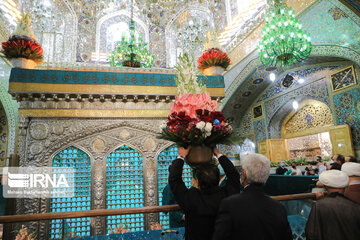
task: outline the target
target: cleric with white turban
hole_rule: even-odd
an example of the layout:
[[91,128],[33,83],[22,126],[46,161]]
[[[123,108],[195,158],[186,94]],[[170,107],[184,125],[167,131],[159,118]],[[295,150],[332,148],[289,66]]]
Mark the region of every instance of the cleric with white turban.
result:
[[307,240],[326,240],[359,239],[360,233],[360,206],[356,203],[344,195],[345,190],[349,183],[349,177],[345,172],[338,170],[330,170],[320,174],[319,180],[325,187],[327,194],[325,198],[316,201],[313,206],[308,219],[305,232]]
[[327,187],[336,188],[344,188],[348,186],[349,178],[347,174],[341,171],[337,170],[328,170],[330,171],[326,171],[320,174],[319,179],[319,181]]
[[351,162],[347,162],[342,165],[341,171],[345,173],[349,176],[349,185],[345,190],[344,195],[353,201],[359,204],[360,204],[360,163]]

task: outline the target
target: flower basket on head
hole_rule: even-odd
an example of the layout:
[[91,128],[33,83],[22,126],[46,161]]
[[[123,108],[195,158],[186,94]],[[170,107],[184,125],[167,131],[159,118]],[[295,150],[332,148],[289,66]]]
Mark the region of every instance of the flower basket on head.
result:
[[18,24],[12,36],[7,41],[2,43],[2,49],[1,53],[12,63],[14,67],[24,68],[28,68],[32,69],[38,64],[42,62],[43,58],[43,50],[41,46],[37,41],[31,29],[31,20],[29,14],[24,14],[21,20]]
[[175,142],[178,146],[185,147],[192,146],[186,161],[191,165],[195,165],[201,163],[212,161],[212,149],[218,144],[227,144],[231,143],[232,129],[231,125],[226,121],[222,112],[218,110],[218,102],[211,99],[210,95],[206,92],[206,88],[197,77],[198,71],[196,70],[194,58],[186,54],[179,58],[179,63],[176,67],[178,71],[176,80],[178,88],[178,94],[171,108],[171,112],[159,138]]

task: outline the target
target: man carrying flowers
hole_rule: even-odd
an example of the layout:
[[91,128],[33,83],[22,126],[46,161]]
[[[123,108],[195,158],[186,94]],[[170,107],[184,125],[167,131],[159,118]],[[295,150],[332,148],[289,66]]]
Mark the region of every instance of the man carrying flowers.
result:
[[173,162],[170,169],[169,180],[170,187],[177,201],[185,214],[185,240],[198,240],[211,239],[213,233],[216,217],[221,200],[229,196],[240,192],[240,175],[230,160],[219,152],[215,147],[213,150],[213,154],[217,157],[220,164],[224,170],[227,177],[228,177],[227,184],[223,187],[218,186],[220,177],[218,167],[212,163],[204,163],[196,167],[195,174],[199,188],[192,187],[188,189],[182,179],[182,175],[184,162],[191,148],[192,147],[186,148],[180,147],[178,150],[178,157]]

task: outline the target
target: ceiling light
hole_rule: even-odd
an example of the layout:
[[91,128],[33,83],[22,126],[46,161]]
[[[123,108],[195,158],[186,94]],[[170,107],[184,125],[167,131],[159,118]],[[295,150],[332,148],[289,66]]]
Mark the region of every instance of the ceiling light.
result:
[[299,104],[296,100],[294,101],[293,101],[292,105],[294,110],[298,110],[299,106]]
[[298,83],[302,84],[303,83],[306,81],[302,78],[301,77],[298,81]]
[[276,77],[275,73],[270,73],[269,76],[270,79],[273,83],[276,79]]

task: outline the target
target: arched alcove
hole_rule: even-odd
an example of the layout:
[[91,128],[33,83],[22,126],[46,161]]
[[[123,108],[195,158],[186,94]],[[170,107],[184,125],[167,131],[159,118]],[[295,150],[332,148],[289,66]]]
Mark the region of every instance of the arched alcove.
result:
[[[325,157],[331,156],[332,152],[332,148],[329,131],[334,127],[333,118],[331,110],[329,106],[323,102],[312,99],[305,99],[299,102],[299,107],[296,111],[292,105],[292,101],[290,101],[281,108],[274,116],[269,125],[269,133],[271,138],[279,138],[286,139],[288,155],[290,159],[296,159],[300,158],[313,159],[318,155]],[[280,132],[282,136],[278,136]]]
[[[323,131],[316,128],[324,124],[324,128],[328,129],[328,127],[333,125],[333,120],[331,111],[328,105],[324,103],[319,100],[306,98],[306,96],[299,96],[296,100],[299,104],[299,110],[294,110],[293,105],[293,99],[290,97],[283,106],[279,106],[279,109],[271,118],[268,125],[269,139],[276,139],[294,137],[303,136],[307,135],[307,132],[312,133],[316,132],[319,133]],[[322,113],[322,115],[314,116],[317,118],[317,122],[316,127],[310,125],[308,128],[304,125],[299,125],[297,129],[301,131],[295,131],[293,128],[291,135],[286,129],[286,124],[291,124],[292,127],[295,123],[291,122],[296,120],[300,122],[300,118],[308,109],[315,112]],[[301,122],[301,123],[305,124],[305,122]],[[290,122],[288,121],[293,120]]]
[[33,13],[32,26],[34,33],[44,50],[44,62],[53,63],[66,63],[75,62],[76,44],[78,36],[77,26],[78,26],[76,14],[72,6],[68,1],[64,0],[57,1],[53,0],[47,0],[45,1],[39,0],[33,1],[25,1],[23,8],[27,11]]
[[186,52],[191,53],[196,59],[201,56],[204,41],[206,40],[206,35],[210,28],[214,26],[209,10],[206,8],[200,7],[188,9],[188,8],[181,10],[178,15],[174,17],[172,21],[170,21],[166,27],[165,34],[166,32],[167,67],[174,67],[177,61],[177,56]]
[[[129,34],[130,12],[124,10],[120,10],[104,16],[97,21],[96,30],[96,53],[97,55],[105,53],[107,54],[114,50],[117,41],[121,40],[122,33]],[[135,23],[135,33],[136,37],[142,35],[144,41],[148,43],[149,41],[149,31],[146,24],[138,17],[134,16],[133,19]]]
[[329,127],[333,126],[333,120],[332,113],[329,107],[324,103],[319,101],[307,99],[302,101],[298,110],[294,110],[289,113],[282,122],[281,131],[282,138],[289,138],[308,135],[308,134],[319,133],[328,130]]
[[[50,212],[56,213],[57,212],[85,211],[91,209],[91,161],[90,156],[78,148],[73,146],[69,146],[56,154],[52,159],[51,166],[54,167],[62,167],[73,168],[74,172],[74,177],[73,181],[74,189],[74,196],[66,198],[50,198]],[[59,239],[62,237],[66,238],[86,236],[90,236],[90,220],[89,216],[84,218],[75,218],[60,220],[62,219],[51,220],[49,228],[49,239]],[[64,229],[65,236],[62,236],[62,229]]]
[[[143,172],[143,158],[140,152],[126,145],[122,145],[109,154],[106,160],[106,209],[131,208],[136,208],[144,206]],[[116,228],[120,227],[120,224],[123,224],[123,227],[131,231],[144,231],[144,214],[130,214],[126,215],[107,216],[107,225],[108,233],[116,233]]]

